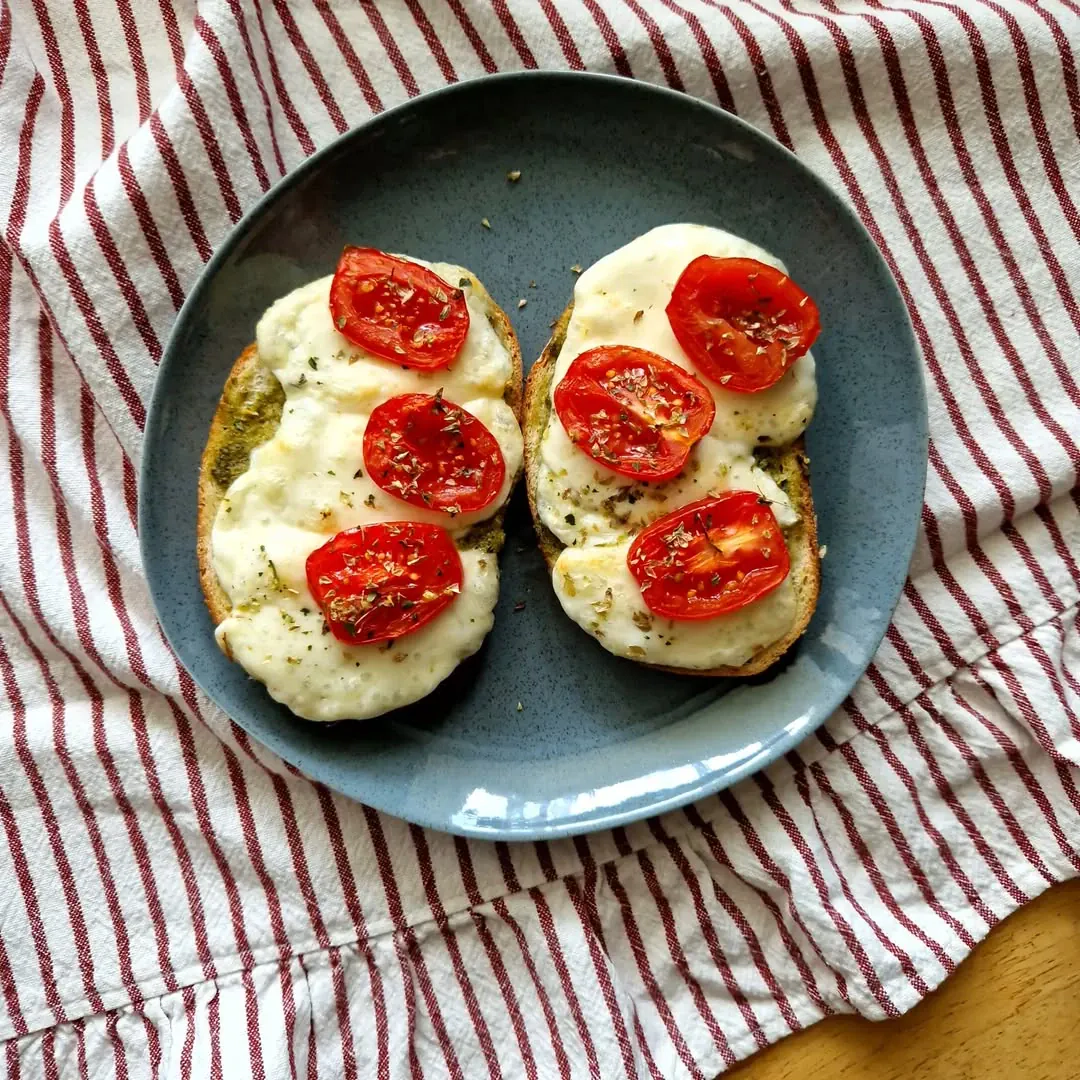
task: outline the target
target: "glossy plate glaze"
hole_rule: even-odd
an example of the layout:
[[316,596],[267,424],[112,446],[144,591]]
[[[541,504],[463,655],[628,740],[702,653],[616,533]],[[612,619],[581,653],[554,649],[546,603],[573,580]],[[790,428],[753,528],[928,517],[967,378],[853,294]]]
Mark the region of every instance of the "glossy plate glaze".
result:
[[[919,519],[927,454],[926,407],[918,357],[901,299],[872,241],[843,202],[789,152],[729,114],[676,93],[621,79],[565,73],[526,73],[468,82],[419,98],[340,138],[285,178],[243,219],[211,260],[177,320],[156,384],[146,434],[140,493],[141,550],[159,617],[171,643],[202,689],[246,730],[313,778],[372,806],[426,826],[491,839],[524,839],[580,833],[672,809],[724,787],[772,761],[808,734],[840,704],[875,652],[903,584]],[[656,225],[678,220],[731,229],[778,254],[819,304],[825,329],[816,348],[821,399],[808,438],[821,542],[828,545],[819,606],[807,634],[776,670],[752,681],[705,680],[656,672],[610,655],[561,614],[536,544],[522,489],[511,500],[495,628],[484,648],[427,700],[379,720],[328,727],[297,720],[218,650],[200,592],[195,555],[196,480],[202,448],[224,379],[268,304],[297,286],[332,270],[343,244],[358,243],[466,265],[477,274],[513,319],[527,364],[538,355],[575,285],[571,265],[585,266]]]

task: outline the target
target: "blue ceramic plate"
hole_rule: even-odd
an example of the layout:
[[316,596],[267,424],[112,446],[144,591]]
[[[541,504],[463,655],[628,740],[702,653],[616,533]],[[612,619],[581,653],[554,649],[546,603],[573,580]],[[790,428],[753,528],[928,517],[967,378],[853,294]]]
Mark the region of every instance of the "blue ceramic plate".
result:
[[[807,735],[840,704],[873,655],[898,597],[912,552],[924,485],[928,428],[919,360],[901,299],[871,239],[841,200],[791,154],[735,117],[688,97],[622,79],[560,72],[489,77],[446,88],[389,111],[317,153],[281,182],[243,219],[209,263],[178,318],[153,395],[141,474],[140,527],[143,558],[159,617],[171,643],[202,689],[245,729],[309,775],[353,798],[422,825],[483,838],[524,839],[580,833],[668,810],[709,794],[766,765]],[[743,235],[781,256],[820,306],[825,330],[816,348],[821,396],[808,439],[821,542],[828,545],[818,609],[806,635],[778,669],[753,681],[705,680],[653,671],[610,655],[561,614],[535,541],[522,489],[511,500],[496,625],[484,648],[424,702],[378,720],[325,727],[296,719],[218,651],[200,592],[195,555],[196,484],[200,455],[223,382],[267,305],[296,286],[331,271],[344,243],[366,244],[471,267],[513,318],[527,365],[540,351],[573,289],[572,264],[588,264],[656,225],[679,220],[715,225]]]

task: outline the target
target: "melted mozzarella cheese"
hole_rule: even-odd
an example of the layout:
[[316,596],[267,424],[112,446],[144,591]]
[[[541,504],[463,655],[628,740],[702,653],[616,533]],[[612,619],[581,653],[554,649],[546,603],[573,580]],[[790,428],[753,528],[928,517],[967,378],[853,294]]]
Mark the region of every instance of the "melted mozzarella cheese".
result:
[[[650,484],[617,474],[573,445],[553,408],[541,440],[536,482],[537,512],[542,522],[567,546],[554,570],[555,589],[567,613],[617,655],[689,668],[742,664],[759,648],[782,637],[795,618],[794,592],[789,582],[765,598],[732,615],[696,623],[671,623],[672,632],[647,638],[637,625],[645,608],[625,562],[631,540],[646,524],[688,503],[725,490],[756,490],[769,501],[781,527],[791,526],[799,520],[784,491],[754,462],[755,447],[788,445],[801,435],[813,414],[817,395],[813,357],[807,352],[772,388],[753,394],[735,393],[697,375],[713,394],[717,412],[710,430],[695,446],[682,473],[668,482]],[[752,258],[785,270],[781,262],[762,248],[724,231],[700,225],[672,224],[654,229],[598,261],[579,276],[575,289],[573,311],[552,378],[552,393],[573,360],[584,351],[606,345],[629,345],[652,351],[696,374],[696,369],[672,333],[665,310],[675,284],[685,267],[699,255]],[[576,566],[592,583],[573,595],[560,584],[560,574]],[[610,607],[599,631],[593,604],[608,605],[600,571],[610,576]]]
[[[429,624],[392,644],[349,646],[323,631],[323,618],[306,585],[305,567],[307,556],[341,530],[380,521],[415,520],[440,523],[459,539],[470,527],[493,516],[505,502],[522,463],[522,438],[515,416],[502,397],[514,371],[511,356],[488,321],[484,301],[471,289],[471,275],[459,267],[435,263],[431,268],[445,280],[465,290],[471,323],[461,354],[448,369],[421,373],[368,355],[337,332],[329,311],[330,276],[303,286],[273,304],[256,328],[259,359],[281,382],[287,397],[275,436],[252,452],[249,468],[230,487],[220,505],[212,533],[213,567],[233,606],[216,631],[219,644],[253,676],[266,684],[271,695],[301,717],[323,721],[374,716],[422,698],[479,647],[492,625],[498,586],[497,556],[479,551],[461,550],[464,577],[460,596]],[[444,397],[475,415],[495,435],[505,460],[506,476],[498,498],[481,511],[448,516],[397,500],[374,485],[363,468],[362,438],[371,412],[380,402],[400,393],[434,393],[442,387]]]
[[741,666],[758,650],[774,642],[790,628],[796,613],[796,598],[790,577],[765,597],[730,614],[706,620],[676,622],[650,613],[642,600],[640,591],[626,564],[626,544],[563,549],[552,572],[555,591],[565,612],[614,654],[642,662],[704,670],[722,666]]

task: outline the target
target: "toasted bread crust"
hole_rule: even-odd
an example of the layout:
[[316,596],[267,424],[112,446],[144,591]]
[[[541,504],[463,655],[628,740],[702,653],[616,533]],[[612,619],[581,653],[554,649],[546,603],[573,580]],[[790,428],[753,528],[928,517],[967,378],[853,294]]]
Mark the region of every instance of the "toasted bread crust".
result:
[[[787,480],[787,493],[799,517],[799,523],[784,531],[791,558],[790,574],[796,591],[797,615],[789,632],[777,641],[760,650],[741,666],[722,666],[706,670],[666,665],[643,665],[672,673],[711,677],[746,677],[761,673],[778,660],[804,632],[815,610],[820,589],[820,569],[815,516],[809,478],[808,461],[801,438],[778,455],[782,479]],[[537,477],[540,464],[540,444],[551,412],[550,391],[556,361],[563,344],[573,309],[572,301],[554,325],[552,335],[541,355],[532,367],[525,385],[523,434],[525,471],[528,500],[543,557],[551,570],[565,546],[541,521],[536,502]]]
[[[211,544],[213,527],[220,503],[233,479],[246,471],[251,451],[272,437],[280,420],[280,409],[272,423],[267,423],[256,439],[243,437],[236,424],[243,426],[242,411],[249,406],[264,408],[282,393],[276,377],[260,364],[255,344],[251,344],[242,352],[231,369],[213,418],[201,461],[197,494],[197,552],[200,581],[207,607],[215,626],[224,620],[231,610],[231,604],[214,571]],[[512,359],[512,374],[503,396],[521,425],[523,417],[523,370],[520,346],[507,315],[495,302],[481,282],[471,273],[474,293],[483,303],[488,320]],[[497,527],[491,532],[498,538],[492,546],[497,550],[502,544],[501,522],[505,506],[491,520]],[[243,468],[229,468],[238,458],[242,459]],[[511,493],[519,478],[515,477],[510,488]]]

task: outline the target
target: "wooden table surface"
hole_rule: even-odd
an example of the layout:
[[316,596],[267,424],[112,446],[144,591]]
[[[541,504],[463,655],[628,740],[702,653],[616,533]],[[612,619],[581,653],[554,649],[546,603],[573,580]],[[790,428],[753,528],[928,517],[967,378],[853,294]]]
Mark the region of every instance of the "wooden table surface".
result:
[[787,1038],[724,1075],[724,1080],[977,1080],[1074,1080],[1080,1076],[1080,879],[1054,887],[997,926],[936,992],[899,1019],[876,1023],[848,1016],[831,1018]]

